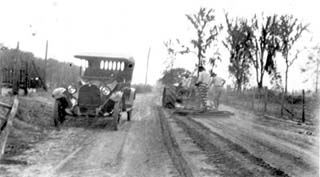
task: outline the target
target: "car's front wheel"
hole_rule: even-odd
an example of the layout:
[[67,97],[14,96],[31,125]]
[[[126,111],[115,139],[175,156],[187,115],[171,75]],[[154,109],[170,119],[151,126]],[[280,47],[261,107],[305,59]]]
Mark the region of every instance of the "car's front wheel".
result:
[[114,130],[118,130],[119,126],[121,113],[122,109],[122,102],[120,101],[118,102],[116,102],[113,109],[113,115],[112,113],[113,119],[113,126]]
[[61,124],[62,124],[65,119],[66,114],[64,110],[64,105],[63,101],[58,99],[59,100],[55,100],[53,112],[53,116],[54,126],[58,128],[59,128]]

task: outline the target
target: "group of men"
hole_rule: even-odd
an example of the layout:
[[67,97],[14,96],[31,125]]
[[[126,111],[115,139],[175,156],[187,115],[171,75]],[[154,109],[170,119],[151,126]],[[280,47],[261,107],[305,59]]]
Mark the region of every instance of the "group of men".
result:
[[[215,108],[217,110],[219,106],[219,101],[221,94],[223,90],[223,87],[226,81],[222,78],[217,76],[214,72],[211,71],[210,74],[207,72],[203,66],[199,66],[198,68],[199,74],[197,79],[194,85],[198,87],[201,104],[200,107],[201,111],[207,111],[211,107],[208,99],[210,96],[210,100],[212,100]],[[183,80],[182,81],[182,86],[185,88],[192,88],[191,81],[191,76],[190,78],[188,74],[183,75],[185,76]],[[189,95],[190,97],[190,93],[189,91]]]

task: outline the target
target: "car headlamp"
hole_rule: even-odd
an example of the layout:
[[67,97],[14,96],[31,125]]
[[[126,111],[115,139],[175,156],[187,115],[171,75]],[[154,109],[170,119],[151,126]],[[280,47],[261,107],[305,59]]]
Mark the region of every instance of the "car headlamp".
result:
[[111,91],[110,90],[108,87],[105,87],[101,86],[100,89],[103,95],[109,95]]
[[74,86],[70,85],[68,87],[68,91],[71,95],[72,94],[76,93],[77,90]]

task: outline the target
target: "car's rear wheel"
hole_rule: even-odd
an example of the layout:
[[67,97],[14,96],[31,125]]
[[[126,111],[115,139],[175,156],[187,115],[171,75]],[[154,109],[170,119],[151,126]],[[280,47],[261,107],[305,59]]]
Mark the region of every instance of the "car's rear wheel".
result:
[[132,116],[132,110],[128,111],[127,112],[127,121],[130,121]]
[[176,96],[175,90],[169,87],[165,87],[163,91],[162,100],[162,106],[166,108],[173,109],[175,106],[175,104],[177,100],[177,94]]
[[64,105],[63,101],[58,99],[59,100],[55,100],[53,112],[53,116],[54,126],[58,128],[59,128],[61,124],[62,124],[65,119],[66,114],[65,113],[63,103]]

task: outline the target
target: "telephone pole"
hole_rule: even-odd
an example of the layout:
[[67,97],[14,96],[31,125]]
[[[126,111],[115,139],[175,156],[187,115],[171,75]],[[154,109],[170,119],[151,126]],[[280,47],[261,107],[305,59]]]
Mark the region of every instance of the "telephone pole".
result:
[[45,61],[44,72],[44,76],[43,80],[44,88],[46,88],[46,79],[47,65],[47,60],[48,46],[48,40],[46,40],[46,44],[45,55]]
[[18,40],[17,45],[15,52],[15,55],[13,69],[13,77],[11,78],[12,80],[12,92],[14,95],[18,95],[20,86],[20,63],[19,46],[19,42]]
[[147,61],[146,72],[145,81],[145,85],[147,85],[148,74],[149,60],[150,55],[151,47],[149,47]]

